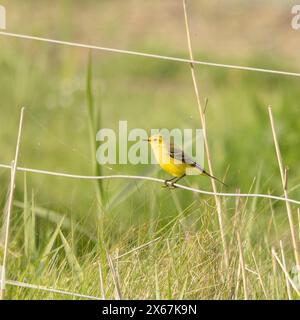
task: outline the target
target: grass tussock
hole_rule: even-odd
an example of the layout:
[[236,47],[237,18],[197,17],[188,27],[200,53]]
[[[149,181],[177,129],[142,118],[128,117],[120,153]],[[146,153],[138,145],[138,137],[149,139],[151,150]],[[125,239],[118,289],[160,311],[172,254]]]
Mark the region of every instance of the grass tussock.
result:
[[[267,219],[265,224],[270,226],[253,241],[251,233],[255,232],[256,226],[252,226],[253,230],[247,229],[245,218],[254,219],[255,215],[251,210],[252,203],[240,200],[234,211],[228,208],[227,212],[232,215],[226,219],[226,234],[229,250],[229,267],[225,267],[217,219],[213,201],[204,202],[197,200],[166,223],[165,219],[151,221],[151,225],[146,224],[130,228],[114,239],[111,234],[118,229],[119,219],[104,218],[104,233],[101,244],[97,236],[89,238],[80,230],[75,228],[74,221],[66,224],[62,215],[60,221],[51,225],[49,221],[45,224],[44,218],[37,219],[38,223],[28,222],[22,225],[22,215],[29,216],[26,210],[16,211],[13,225],[8,266],[8,279],[67,290],[97,297],[135,299],[277,299],[297,298],[298,294],[288,282],[295,276],[287,269],[293,262],[293,252],[290,248],[288,234],[280,231],[283,241],[279,243],[274,235],[275,220]],[[22,299],[55,299],[70,298],[62,295],[8,285],[7,297]],[[28,202],[30,217],[35,210],[34,198]],[[273,257],[271,249],[277,253],[280,263]],[[27,243],[35,243],[36,247],[30,247]],[[285,272],[290,276],[289,281]],[[284,265],[285,271],[280,264]]]

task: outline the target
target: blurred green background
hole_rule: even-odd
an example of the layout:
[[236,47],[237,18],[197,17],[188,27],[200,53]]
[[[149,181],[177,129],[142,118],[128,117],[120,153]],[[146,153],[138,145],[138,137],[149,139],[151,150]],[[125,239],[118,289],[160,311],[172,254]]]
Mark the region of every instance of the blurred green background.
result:
[[[88,122],[86,82],[89,50],[0,36],[0,163],[9,164],[14,154],[20,108],[25,105],[26,109],[20,160],[20,166],[55,171],[82,174],[93,174]],[[222,178],[226,175],[226,181],[230,186],[226,191],[249,192],[255,178],[260,180],[256,191],[281,195],[282,191],[267,110],[268,105],[272,105],[284,161],[289,167],[289,186],[294,188],[290,193],[291,198],[300,198],[299,134],[300,126],[300,78],[203,66],[196,66],[201,99],[209,98],[207,114],[208,135],[215,175]],[[188,58],[182,1],[140,1],[136,0],[120,1],[33,1],[1,0],[7,11],[7,31],[74,42]],[[188,64],[95,51],[92,54],[93,90],[101,128],[117,128],[119,120],[128,120],[129,128],[200,128],[200,121]],[[188,5],[195,59],[216,62],[299,72],[300,31],[291,29],[291,7],[294,1],[203,1],[189,0]],[[164,224],[199,197],[182,190],[176,190],[176,194],[160,188],[157,183],[117,180],[104,182],[106,204],[104,212],[113,226],[112,239],[126,232],[130,226],[140,226],[162,218]],[[37,206],[63,213],[88,227],[90,234],[94,233],[98,215],[94,184],[89,181],[84,181],[27,174],[28,191],[34,193]],[[162,177],[168,176],[154,166],[109,165],[102,168],[102,174],[137,174]],[[9,177],[9,170],[0,169],[1,202],[4,207]],[[182,183],[209,190],[211,181],[200,177],[190,177]],[[16,187],[16,199],[23,202],[24,175],[19,172]],[[277,217],[286,225],[284,205],[277,203]],[[228,216],[234,206],[234,200],[228,200]],[[265,219],[258,212],[254,219],[258,224]],[[254,233],[260,234],[259,227]],[[211,202],[207,197],[199,196]]]

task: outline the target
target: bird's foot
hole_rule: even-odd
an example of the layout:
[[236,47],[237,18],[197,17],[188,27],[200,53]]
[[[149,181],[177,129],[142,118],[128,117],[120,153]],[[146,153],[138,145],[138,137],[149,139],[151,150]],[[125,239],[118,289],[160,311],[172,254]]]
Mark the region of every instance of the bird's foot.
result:
[[164,182],[164,186],[163,184],[162,188],[166,188],[173,189],[178,188],[173,184],[176,183],[171,181],[173,180],[165,180]]

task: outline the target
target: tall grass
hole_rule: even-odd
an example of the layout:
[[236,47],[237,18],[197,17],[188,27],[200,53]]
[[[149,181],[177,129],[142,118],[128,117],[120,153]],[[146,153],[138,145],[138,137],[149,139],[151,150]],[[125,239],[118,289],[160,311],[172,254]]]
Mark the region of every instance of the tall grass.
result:
[[[75,255],[64,235],[60,232],[62,247],[58,241],[56,250],[50,251],[41,277],[34,271],[37,263],[25,264],[25,268],[19,268],[23,259],[22,255],[11,257],[9,266],[10,276],[21,281],[66,289],[84,294],[93,295],[110,299],[120,298],[157,299],[194,299],[198,298],[207,299],[261,299],[288,298],[286,277],[289,277],[291,299],[297,298],[297,290],[291,277],[283,265],[281,260],[276,256],[277,271],[272,275],[272,259],[268,243],[261,243],[253,248],[248,244],[238,237],[239,246],[230,246],[230,265],[226,275],[219,267],[223,257],[220,251],[220,239],[216,224],[211,221],[212,212],[203,206],[201,218],[194,220],[195,213],[188,214],[174,221],[163,233],[163,237],[147,246],[122,256],[134,246],[131,242],[131,236],[139,238],[141,242],[145,240],[138,229],[132,229],[110,248],[106,263],[101,264],[101,278],[99,278],[99,267],[100,253],[94,249],[75,259]],[[66,298],[62,295],[8,286],[8,297],[21,299],[50,298]],[[60,259],[61,249],[65,251],[66,259]],[[285,256],[290,259],[292,252],[285,252]]]

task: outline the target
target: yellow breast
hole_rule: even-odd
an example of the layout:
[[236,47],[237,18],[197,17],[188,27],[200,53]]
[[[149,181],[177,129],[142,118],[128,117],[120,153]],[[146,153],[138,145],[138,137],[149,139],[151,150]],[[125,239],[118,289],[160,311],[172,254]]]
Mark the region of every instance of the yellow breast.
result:
[[183,163],[178,163],[178,159],[175,164],[175,160],[171,157],[170,158],[168,147],[163,144],[165,143],[160,143],[162,144],[152,144],[151,146],[156,159],[160,165],[162,169],[166,171],[172,175],[178,177],[182,176],[185,172],[187,165]]

